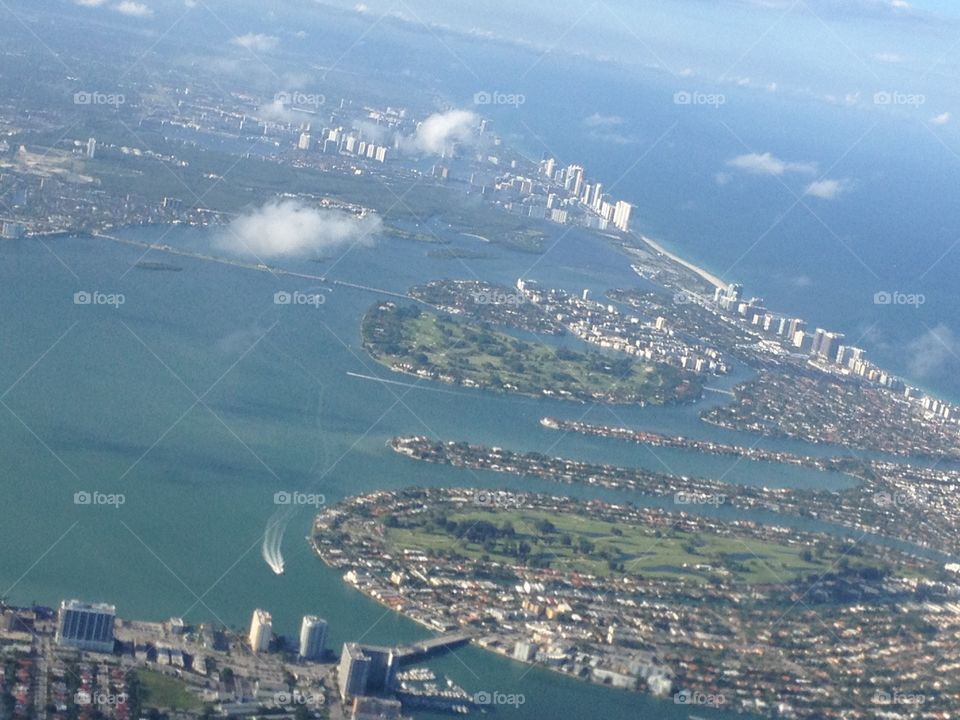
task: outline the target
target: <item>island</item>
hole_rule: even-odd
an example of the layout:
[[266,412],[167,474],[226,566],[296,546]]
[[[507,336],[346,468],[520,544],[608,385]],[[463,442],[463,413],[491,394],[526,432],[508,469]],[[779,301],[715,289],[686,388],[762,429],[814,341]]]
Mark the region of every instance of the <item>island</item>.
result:
[[529,340],[522,340],[484,325],[473,325],[451,316],[425,311],[413,305],[385,302],[374,305],[362,320],[363,345],[373,358],[393,370],[451,384],[542,397],[549,396],[585,402],[631,403],[660,405],[692,401],[701,395],[702,383],[696,376],[666,365],[636,361],[629,357],[578,351]]
[[950,593],[959,587],[936,565],[887,549],[802,531],[741,520],[729,522],[661,510],[555,496],[480,489],[407,489],[358,496],[323,510],[315,519],[311,540],[318,556],[357,590],[433,630],[468,632],[479,646],[524,663],[532,663],[591,682],[686,702],[692,695],[700,704],[775,717],[808,718],[875,718],[894,698],[911,697],[910,716],[960,702],[960,681],[939,669],[956,664],[960,650],[952,640],[960,625]]

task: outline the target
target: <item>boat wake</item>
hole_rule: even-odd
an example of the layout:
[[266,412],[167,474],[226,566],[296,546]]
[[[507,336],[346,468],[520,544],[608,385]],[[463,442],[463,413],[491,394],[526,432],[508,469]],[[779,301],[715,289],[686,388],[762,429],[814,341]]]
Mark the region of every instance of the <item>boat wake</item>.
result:
[[[298,505],[290,503],[290,493],[282,492],[275,495],[274,501],[279,503],[278,496],[287,496],[286,501],[278,507],[267,521],[263,536],[261,554],[264,561],[276,575],[283,575],[285,568],[285,562],[282,553],[282,541],[287,528],[297,511]],[[321,424],[323,417],[323,391],[321,387],[316,397],[316,407],[317,429],[314,461],[309,470],[310,476],[322,470],[317,482],[323,479],[324,475],[330,469],[327,464],[329,455],[325,433]]]
[[275,574],[280,575],[284,574],[284,561],[281,547],[284,534],[290,519],[289,513],[284,510],[279,510],[269,519],[264,533],[261,553],[264,560]]

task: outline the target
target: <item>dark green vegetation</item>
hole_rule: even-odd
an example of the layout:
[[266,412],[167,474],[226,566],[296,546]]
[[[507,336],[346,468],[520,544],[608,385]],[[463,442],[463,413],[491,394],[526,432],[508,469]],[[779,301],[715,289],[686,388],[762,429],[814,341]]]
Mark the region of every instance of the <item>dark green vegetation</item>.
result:
[[390,552],[416,548],[439,556],[506,565],[519,564],[601,576],[631,576],[700,582],[715,579],[738,584],[782,583],[827,574],[841,565],[845,574],[852,570],[875,574],[880,570],[855,556],[841,557],[841,553],[824,545],[783,544],[754,537],[684,531],[613,522],[572,513],[514,509],[500,509],[447,513],[442,510],[422,515],[388,519],[387,547]]
[[630,358],[593,352],[581,352],[518,339],[484,325],[473,325],[422,311],[416,307],[387,303],[372,307],[362,320],[363,345],[375,359],[391,368],[454,384],[535,395],[549,395],[584,401],[597,400],[606,402],[663,404],[691,400],[699,396],[702,386],[696,377],[666,366],[637,362]]
[[137,678],[138,695],[141,700],[143,707],[176,710],[194,710],[201,707],[202,703],[198,697],[187,690],[186,685],[183,681],[156,671],[138,669],[135,674]]

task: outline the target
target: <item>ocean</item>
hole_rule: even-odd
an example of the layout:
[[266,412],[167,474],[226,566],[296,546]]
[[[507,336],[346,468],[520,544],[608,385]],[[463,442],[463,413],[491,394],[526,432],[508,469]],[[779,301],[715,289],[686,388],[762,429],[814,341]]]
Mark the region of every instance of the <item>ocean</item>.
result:
[[[542,415],[610,422],[751,445],[757,438],[702,425],[696,408],[604,408],[481,393],[425,383],[423,390],[392,386],[346,374],[391,376],[365,356],[359,343],[359,316],[378,296],[336,285],[320,309],[273,305],[276,290],[325,291],[304,281],[184,258],[149,257],[179,265],[181,272],[129,270],[141,251],[102,240],[79,237],[0,243],[0,387],[7,389],[0,412],[0,448],[5,471],[1,571],[11,602],[52,604],[68,596],[116,603],[121,616],[160,619],[173,615],[243,627],[254,607],[269,608],[281,633],[294,634],[300,615],[317,612],[330,620],[332,647],[350,638],[387,643],[424,635],[422,630],[349,589],[311,554],[306,543],[313,508],[297,508],[281,543],[287,574],[275,577],[260,556],[261,539],[278,491],[320,492],[331,502],[353,493],[412,485],[475,485],[616,498],[623,496],[517,478],[415,463],[393,454],[385,444],[393,434],[423,434],[713,477],[748,483],[842,488],[845,477],[675,451],[650,451],[601,439],[559,436],[538,426]],[[498,130],[533,156],[545,153],[585,165],[589,174],[637,205],[637,227],[694,261],[766,298],[769,307],[859,337],[875,360],[951,398],[960,394],[951,359],[916,341],[930,329],[951,327],[959,301],[951,286],[960,253],[950,254],[960,210],[953,201],[960,165],[911,118],[876,123],[871,114],[732,91],[721,108],[677,106],[672,99],[681,81],[653,73],[626,78],[617,67],[550,55],[524,74],[532,59],[519,49],[485,55],[482,42],[462,40],[455,50],[481,71],[471,78],[454,62],[407,61],[413,72],[435,72],[444,99],[464,106],[480,90],[521,93],[526,101],[518,107],[484,107]],[[437,663],[467,689],[525,693],[520,719],[567,716],[687,718],[687,708],[584,684],[470,649]],[[415,282],[465,274],[458,261],[428,258],[422,243],[382,239],[374,249],[357,249],[338,265],[333,277],[401,292]],[[537,266],[533,276],[545,284],[601,291],[637,282],[627,259],[601,240],[572,231]],[[845,180],[846,191],[833,201],[796,197],[819,173],[788,169],[779,178],[739,173],[727,162],[748,152],[765,153]],[[468,261],[480,277],[509,284],[535,260],[497,247],[493,259]],[[920,308],[874,305],[873,295],[884,290],[925,294]],[[210,242],[207,231],[176,227],[164,242],[199,248]],[[120,307],[74,305],[74,292],[123,293]],[[76,504],[75,493],[124,494],[120,507]],[[761,440],[759,446],[815,453],[843,452],[789,441]],[[117,232],[141,240],[159,239],[166,228],[137,228]],[[321,274],[325,266],[293,262],[303,272]],[[730,716],[698,708],[697,715]],[[456,247],[477,242],[455,237]]]

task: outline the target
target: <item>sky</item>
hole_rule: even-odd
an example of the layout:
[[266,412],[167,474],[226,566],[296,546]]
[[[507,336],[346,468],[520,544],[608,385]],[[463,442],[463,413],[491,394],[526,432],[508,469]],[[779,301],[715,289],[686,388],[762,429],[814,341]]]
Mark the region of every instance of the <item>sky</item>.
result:
[[688,88],[716,91],[726,86],[797,99],[887,113],[919,113],[938,126],[952,126],[960,117],[960,4],[949,0],[673,0],[664,3],[629,0],[486,0],[480,3],[437,0],[94,0],[45,0],[43,4],[68,6],[160,32],[181,16],[232,30],[245,49],[266,53],[276,50],[300,23],[304,33],[334,8],[364,17],[372,27],[381,23],[409,23],[429,30],[442,46],[445,31],[503,40],[535,48],[545,54],[577,55],[659,72]]

